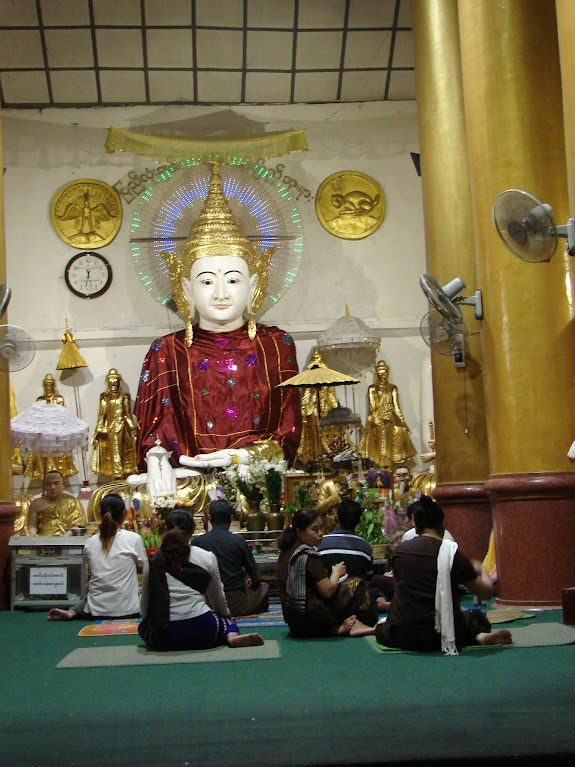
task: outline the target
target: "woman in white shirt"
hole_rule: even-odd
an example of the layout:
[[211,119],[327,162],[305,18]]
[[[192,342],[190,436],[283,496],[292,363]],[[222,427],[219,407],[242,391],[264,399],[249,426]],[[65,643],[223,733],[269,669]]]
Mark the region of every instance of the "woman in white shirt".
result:
[[48,612],[48,620],[69,620],[77,618],[89,619],[98,618],[130,618],[139,616],[139,601],[138,572],[146,574],[148,569],[148,560],[144,544],[140,534],[122,529],[126,514],[125,502],[119,495],[109,494],[103,498],[100,505],[102,518],[99,533],[88,539],[84,547],[84,555],[88,565],[89,573],[88,595],[86,600],[67,610],[54,608]]
[[[164,535],[160,549],[150,557],[150,570],[143,578],[141,608],[143,619],[139,627],[139,633],[150,649],[161,650],[205,649],[225,644],[234,647],[264,644],[263,638],[255,633],[240,635],[238,627],[229,612],[215,555],[198,547],[191,547],[190,542],[195,526],[192,514],[184,509],[174,509],[167,518],[168,532]],[[212,612],[207,601],[214,607]]]

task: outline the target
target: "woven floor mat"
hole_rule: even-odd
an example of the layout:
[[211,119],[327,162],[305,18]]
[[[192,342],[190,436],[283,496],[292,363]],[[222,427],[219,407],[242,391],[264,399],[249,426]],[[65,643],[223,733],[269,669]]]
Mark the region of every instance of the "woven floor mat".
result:
[[189,651],[158,652],[149,650],[143,645],[130,645],[84,648],[78,648],[65,657],[58,663],[57,668],[105,667],[140,665],[161,665],[170,664],[277,659],[281,657],[278,641],[273,640],[267,640],[264,645],[234,648],[223,646],[212,649]]
[[[512,643],[507,645],[479,645],[463,648],[463,652],[488,649],[494,647],[501,649],[528,647],[565,645],[575,643],[575,627],[567,626],[560,623],[545,623],[539,624],[535,623],[527,626],[510,629],[512,636]],[[394,648],[390,648],[379,644],[372,635],[365,638],[369,643],[370,647],[377,652],[393,653],[402,652],[411,652]]]

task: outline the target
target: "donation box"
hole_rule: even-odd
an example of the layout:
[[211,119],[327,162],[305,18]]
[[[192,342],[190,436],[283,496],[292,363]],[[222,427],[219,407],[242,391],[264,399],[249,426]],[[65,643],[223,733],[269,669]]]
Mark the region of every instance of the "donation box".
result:
[[86,594],[86,581],[83,554],[84,542],[88,539],[78,536],[46,537],[11,536],[9,543],[11,550],[11,609],[24,608],[39,610],[47,610],[53,607],[68,608],[83,600]]

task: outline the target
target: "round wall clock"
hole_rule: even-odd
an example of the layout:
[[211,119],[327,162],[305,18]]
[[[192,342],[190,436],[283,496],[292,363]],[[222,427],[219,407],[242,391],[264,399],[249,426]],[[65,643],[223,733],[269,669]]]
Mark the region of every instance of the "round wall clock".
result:
[[68,262],[65,269],[65,281],[67,286],[73,294],[81,298],[90,299],[98,297],[104,294],[110,286],[112,281],[112,268],[108,260],[98,253],[90,252],[82,252],[72,257]]

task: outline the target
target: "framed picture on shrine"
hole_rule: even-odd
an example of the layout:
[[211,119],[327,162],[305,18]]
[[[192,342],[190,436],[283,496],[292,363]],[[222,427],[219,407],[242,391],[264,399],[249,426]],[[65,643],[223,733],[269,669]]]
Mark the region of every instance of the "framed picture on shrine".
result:
[[317,504],[319,487],[325,476],[315,473],[293,473],[287,472],[284,476],[284,489],[285,501],[288,503],[294,503],[298,497],[300,492],[307,491],[311,505]]

